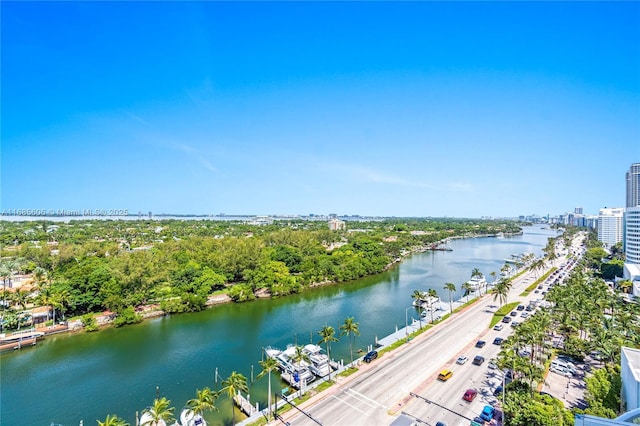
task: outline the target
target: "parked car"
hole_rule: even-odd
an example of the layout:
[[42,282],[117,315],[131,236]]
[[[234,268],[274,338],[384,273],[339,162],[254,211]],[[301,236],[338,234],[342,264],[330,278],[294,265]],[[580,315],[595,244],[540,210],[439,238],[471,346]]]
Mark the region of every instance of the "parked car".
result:
[[496,396],[500,395],[503,391],[503,387],[504,386],[500,385],[498,386],[497,386],[493,393],[494,396]]
[[503,329],[503,325],[501,324],[497,324],[492,328],[497,331],[501,331]]
[[457,358],[456,363],[461,365],[465,364],[468,359],[469,358],[465,356],[461,356]]
[[493,418],[494,413],[495,409],[490,405],[485,405],[479,417],[485,421],[490,422]]
[[497,369],[497,364],[496,366],[495,362],[491,361],[488,364],[488,368],[491,369]]
[[518,310],[516,311],[521,311],[525,309],[525,306],[523,305],[518,305],[516,309]]
[[479,355],[478,355],[476,356],[475,356],[471,364],[478,365],[478,366],[484,363],[485,359],[485,358]]
[[518,312],[516,311],[511,311],[510,314],[510,316],[514,317],[518,315]]
[[378,357],[378,352],[374,350],[369,352],[364,356],[364,362],[369,363],[374,360]]
[[482,340],[478,340],[480,341],[477,341],[475,347],[477,348],[481,348],[485,346],[486,342]]
[[477,391],[474,389],[467,389],[464,394],[463,396],[463,400],[470,402],[472,402],[475,398],[477,395]]

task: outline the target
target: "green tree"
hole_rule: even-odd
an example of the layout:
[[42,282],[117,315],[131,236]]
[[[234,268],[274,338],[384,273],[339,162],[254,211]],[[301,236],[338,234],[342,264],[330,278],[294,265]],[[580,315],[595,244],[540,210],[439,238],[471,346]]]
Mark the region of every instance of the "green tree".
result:
[[[327,355],[330,363],[331,361],[331,342],[336,342],[339,340],[335,336],[335,330],[333,327],[326,325],[317,333],[321,336],[321,340],[317,344],[325,343],[327,351]],[[329,364],[329,375],[328,379],[331,380],[331,367]]]
[[222,387],[221,392],[225,392],[231,401],[232,409],[232,424],[235,424],[235,406],[234,399],[236,395],[240,392],[248,392],[247,378],[243,375],[234,371],[233,371],[229,377],[222,382]]
[[262,371],[258,374],[257,378],[258,380],[268,374],[268,402],[269,412],[268,417],[269,419],[273,418],[272,411],[272,405],[271,398],[272,394],[271,387],[271,373],[278,368],[278,362],[273,358],[268,356],[263,360],[258,362],[262,368]]
[[141,426],[159,426],[161,422],[168,423],[173,420],[173,416],[174,408],[170,406],[170,401],[165,397],[159,398],[154,399],[153,405],[149,408],[144,411],[143,416],[149,418],[146,420],[141,422]]
[[359,324],[355,322],[354,317],[347,317],[344,322],[340,327],[341,335],[348,335],[350,342],[350,353],[351,365],[353,362],[353,343],[355,336],[360,335]]
[[196,398],[188,400],[186,406],[196,414],[201,415],[206,411],[218,411],[217,407],[215,407],[215,401],[219,395],[206,386],[203,390],[196,390]]
[[444,289],[448,291],[449,293],[450,312],[453,312],[452,305],[452,293],[456,291],[456,287],[454,283],[448,282],[444,284]]
[[122,419],[115,415],[107,415],[107,416],[104,421],[97,420],[98,426],[129,426],[129,423],[126,422]]

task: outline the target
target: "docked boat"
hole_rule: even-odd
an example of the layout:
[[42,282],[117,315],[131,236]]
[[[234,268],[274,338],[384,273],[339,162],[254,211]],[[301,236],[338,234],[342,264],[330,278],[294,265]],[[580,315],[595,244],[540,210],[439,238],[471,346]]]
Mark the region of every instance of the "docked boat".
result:
[[476,291],[478,290],[486,287],[487,283],[486,279],[482,276],[475,276],[477,277],[472,277],[468,282],[467,280],[468,287],[470,291]]
[[311,364],[303,360],[298,361],[294,361],[297,346],[289,345],[286,350],[282,351],[272,347],[265,348],[265,353],[270,357],[276,360],[277,363],[281,372],[281,377],[292,386],[299,389],[300,387],[315,380],[316,376],[311,372],[310,368]]
[[186,408],[181,411],[180,417],[180,426],[206,426],[207,424],[206,422],[200,414],[196,414],[192,409]]
[[414,307],[417,307],[423,310],[430,311],[436,311],[438,308],[438,303],[440,300],[438,297],[430,296],[423,292],[422,297],[415,299],[412,303]]
[[328,356],[323,350],[320,346],[312,344],[308,344],[304,346],[304,351],[308,356],[312,364],[309,367],[310,371],[315,375],[321,378],[325,377],[332,371],[332,367]]

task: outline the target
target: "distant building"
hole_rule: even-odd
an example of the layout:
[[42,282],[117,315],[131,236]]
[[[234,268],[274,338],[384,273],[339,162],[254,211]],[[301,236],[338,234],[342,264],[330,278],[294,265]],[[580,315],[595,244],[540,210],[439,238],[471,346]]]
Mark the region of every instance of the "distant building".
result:
[[583,213],[583,208],[581,207],[577,207],[574,209],[574,213],[577,215],[582,215]]
[[624,208],[604,208],[600,210],[598,218],[598,240],[604,244],[608,248],[618,243],[623,241],[623,228]]
[[640,206],[640,163],[634,163],[626,173],[626,207],[633,207]]
[[328,221],[328,225],[330,230],[344,230],[345,228],[345,222],[339,219],[334,218]]

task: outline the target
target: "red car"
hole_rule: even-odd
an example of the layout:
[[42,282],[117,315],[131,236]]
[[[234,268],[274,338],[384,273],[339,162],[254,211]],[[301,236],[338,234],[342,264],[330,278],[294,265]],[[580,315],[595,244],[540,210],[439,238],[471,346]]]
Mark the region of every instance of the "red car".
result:
[[465,401],[472,402],[475,398],[477,395],[477,391],[474,389],[469,389],[464,393],[463,398]]

